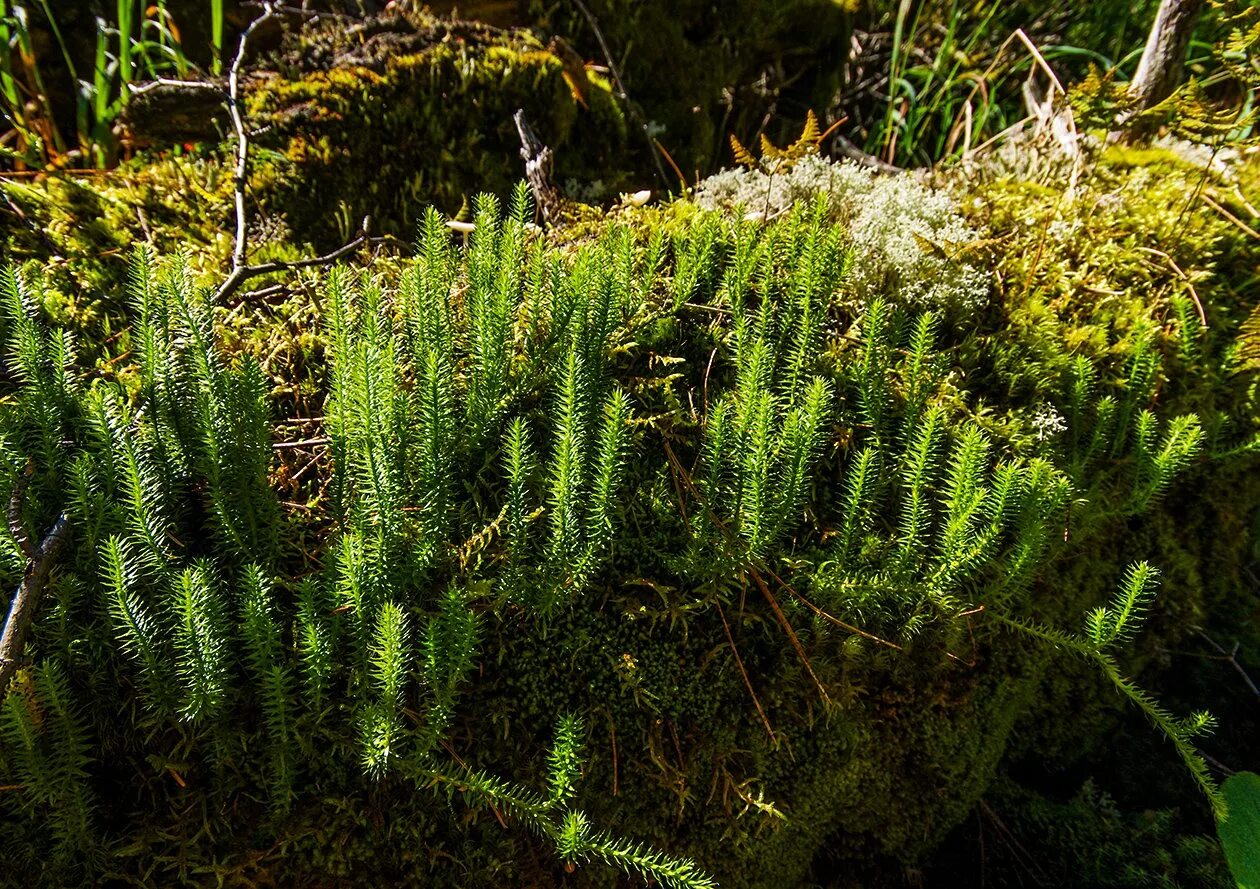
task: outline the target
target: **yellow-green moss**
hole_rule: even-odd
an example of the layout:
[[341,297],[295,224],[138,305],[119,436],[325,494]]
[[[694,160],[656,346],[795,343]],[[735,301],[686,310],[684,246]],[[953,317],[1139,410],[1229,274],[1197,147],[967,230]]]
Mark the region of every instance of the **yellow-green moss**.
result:
[[381,73],[362,67],[343,67],[263,84],[249,98],[250,117],[271,126],[261,141],[256,179],[263,187],[264,207],[283,214],[296,238],[327,246],[345,237],[369,213],[377,230],[409,237],[421,210],[431,203],[452,214],[473,194],[484,191],[505,194],[524,172],[513,114],[522,108],[540,137],[554,151],[557,182],[600,180],[609,192],[624,184],[626,123],[605,81],[587,76],[575,92],[560,59],[523,37],[509,36],[487,47],[458,40],[442,41],[419,52],[388,58]]

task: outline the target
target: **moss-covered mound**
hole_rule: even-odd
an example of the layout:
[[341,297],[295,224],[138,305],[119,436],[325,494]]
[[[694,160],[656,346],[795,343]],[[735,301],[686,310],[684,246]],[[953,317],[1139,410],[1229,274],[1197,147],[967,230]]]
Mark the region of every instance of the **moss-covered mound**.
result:
[[[1174,153],[1109,150],[1068,176],[993,172],[960,182],[885,178],[811,157],[789,176],[746,172],[704,185],[696,202],[611,210],[600,222],[541,236],[520,201],[506,217],[486,198],[466,244],[431,213],[413,259],[377,256],[362,276],[341,268],[275,305],[205,306],[195,287],[227,245],[209,226],[192,264],[140,255],[130,283],[90,309],[115,336],[74,355],[58,324],[77,324],[90,302],[21,276],[6,279],[3,333],[10,346],[0,413],[4,491],[20,490],[4,545],[5,584],[16,585],[28,561],[15,528],[39,536],[62,511],[74,525],[0,723],[0,801],[8,821],[0,863],[34,883],[266,881],[305,885],[613,885],[615,867],[671,885],[749,886],[883,884],[905,867],[926,867],[975,811],[1034,832],[1048,810],[1070,813],[1044,844],[1070,862],[1081,832],[1103,831],[1107,856],[1133,856],[1134,878],[1213,886],[1222,862],[1205,842],[1211,781],[1193,744],[1229,761],[1237,734],[1202,741],[1193,690],[1174,684],[1164,711],[1126,677],[1156,678],[1206,621],[1255,626],[1258,507],[1257,242],[1244,222],[1257,197],[1255,162],[1209,173]],[[420,71],[394,60],[382,72],[342,65],[253,94],[254,113],[276,115],[299,95],[313,103],[272,137],[293,156],[259,167],[260,205],[304,204],[262,173],[325,163],[309,134],[345,123],[356,89]],[[120,236],[65,225],[22,236],[123,248],[142,237],[125,219],[145,193],[49,182],[7,189],[29,217],[67,218],[39,189],[63,188],[116,209]],[[1097,799],[1185,810],[1127,836],[1124,808],[1081,814]],[[214,162],[178,159],[133,177],[200,168],[206,206],[227,207]],[[1098,764],[1111,755],[1152,763],[1140,795]],[[98,275],[95,255],[52,262],[50,275]],[[408,59],[453,59],[442,42]],[[332,167],[327,194],[355,194]],[[400,215],[421,197],[388,194]],[[1178,824],[1175,851],[1155,849]]]
[[[599,197],[614,196],[628,172],[627,124],[603,77],[562,59],[527,31],[508,31],[416,13],[371,18],[352,30],[294,19],[242,78],[252,148],[248,182],[251,261],[294,257],[306,249],[338,246],[353,237],[365,216],[371,216],[373,233],[411,240],[420,210],[432,204],[453,215],[477,192],[507,193],[524,171],[513,113],[520,109],[555,155],[556,182]],[[9,261],[53,260],[46,270],[49,289],[75,301],[81,313],[101,301],[114,308],[132,245],[144,241],[163,253],[187,247],[202,272],[226,265],[232,251],[234,146],[225,104],[210,90],[163,87],[133,97],[123,122],[131,141],[148,147],[120,168],[86,175],[53,171],[0,183],[0,249]]]
[[433,204],[452,214],[476,191],[506,194],[524,169],[513,114],[520,108],[557,159],[555,177],[560,185],[569,180],[609,196],[625,185],[627,125],[605,79],[566,59],[560,45],[545,46],[529,31],[508,31],[420,16],[394,16],[372,21],[348,33],[342,28],[298,32],[279,51],[280,76],[259,82],[250,92],[249,113],[265,130],[258,140],[265,153],[258,185],[269,198],[261,206],[278,210],[299,238],[328,246],[346,240],[364,214],[372,214],[379,230],[409,237],[422,207]]

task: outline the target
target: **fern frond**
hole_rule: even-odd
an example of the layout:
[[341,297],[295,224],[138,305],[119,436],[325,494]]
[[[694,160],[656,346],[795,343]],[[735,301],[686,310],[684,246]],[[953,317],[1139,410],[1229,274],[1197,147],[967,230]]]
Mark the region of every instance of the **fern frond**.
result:
[[1180,415],[1172,419],[1157,451],[1154,446],[1154,420],[1144,424],[1145,413],[1139,420],[1135,448],[1139,474],[1129,509],[1135,512],[1142,511],[1162,497],[1176,476],[1188,466],[1201,449],[1203,433],[1198,417],[1193,414]]
[[844,494],[843,523],[838,545],[839,560],[842,565],[847,565],[855,544],[866,531],[872,510],[876,506],[873,477],[877,470],[879,450],[872,445],[862,450],[852,462],[846,476]]
[[742,144],[732,133],[729,137],[729,141],[735,163],[750,168],[756,168],[758,165],[758,161]]

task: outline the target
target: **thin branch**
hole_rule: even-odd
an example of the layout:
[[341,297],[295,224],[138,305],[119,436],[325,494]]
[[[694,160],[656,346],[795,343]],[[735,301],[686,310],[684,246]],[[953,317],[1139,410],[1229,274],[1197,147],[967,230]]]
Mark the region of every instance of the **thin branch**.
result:
[[749,572],[755,583],[770,606],[772,611],[796,652],[800,661],[826,704],[832,703],[825,687],[814,671],[808,655],[789,621],[758,571],[754,568],[750,568]]
[[573,0],[574,4],[586,19],[595,35],[614,81],[620,98],[625,101],[630,112],[639,124],[647,143],[661,181],[666,188],[670,188],[670,182],[657,151],[657,145],[652,136],[647,122],[630,99],[611,51],[594,15],[582,0]]
[[1221,659],[1229,663],[1239,674],[1254,696],[1260,699],[1260,689],[1238,661],[1237,656],[1239,646],[1235,644],[1234,649],[1229,653],[1213,639],[1201,630],[1198,634],[1221,655]]
[[17,670],[29,630],[34,621],[41,599],[55,561],[68,539],[72,527],[69,518],[63,513],[58,518],[39,545],[28,557],[25,573],[14,595],[0,638],[0,699],[7,691],[12,677]]
[[[275,15],[275,6],[269,0],[263,4],[263,13],[249,24],[241,35],[236,56],[230,68],[228,84],[228,107],[237,138],[237,155],[233,181],[236,219],[236,231],[231,274],[235,277],[245,263],[247,217],[245,203],[245,195],[249,142],[241,109],[239,85],[241,68],[245,57],[249,41],[256,29]],[[215,298],[221,298],[223,291],[222,287]]]
[[229,297],[248,279],[267,274],[330,264],[353,253],[358,248],[374,243],[379,240],[369,237],[370,217],[365,217],[362,224],[362,230],[356,238],[327,254],[302,260],[284,261],[278,260],[255,265],[235,265],[230,275],[214,294],[213,301],[217,304],[221,304]]
[[770,738],[772,745],[778,747],[778,740],[767,717],[756,693],[734,640],[727,620],[720,603],[715,603],[731,650],[738,668],[760,718]]
[[1253,239],[1260,240],[1260,233],[1249,226],[1206,193],[1201,193],[1200,196],[1202,200],[1245,233]]
[[214,294],[213,301],[219,305],[235,292],[245,280],[265,274],[330,264],[350,254],[359,247],[373,242],[369,236],[370,218],[365,216],[359,234],[348,243],[327,254],[309,259],[293,261],[276,261],[254,265],[246,265],[247,231],[246,189],[247,185],[249,141],[240,98],[240,76],[249,41],[258,27],[279,13],[283,7],[271,0],[265,0],[262,5],[263,13],[251,22],[241,35],[236,56],[230,68],[228,82],[228,106],[236,136],[237,148],[233,182],[236,225],[231,273]]
[[1208,324],[1203,304],[1189,276],[1176,262],[1170,255],[1160,250],[1153,248],[1138,246],[1137,249],[1162,257],[1185,284],[1195,304],[1202,325],[1206,328]]
[[837,133],[834,137],[833,148],[846,157],[880,172],[887,173],[896,173],[903,172],[903,168],[896,166],[865,152],[845,136]]
[[295,441],[283,442],[277,442],[272,445],[272,450],[280,450],[329,445],[333,439],[326,437],[319,437]]
[[201,89],[222,93],[222,88],[217,84],[209,81],[187,80],[160,77],[140,85],[129,84],[128,89],[132,96],[143,95],[160,87],[167,87]]

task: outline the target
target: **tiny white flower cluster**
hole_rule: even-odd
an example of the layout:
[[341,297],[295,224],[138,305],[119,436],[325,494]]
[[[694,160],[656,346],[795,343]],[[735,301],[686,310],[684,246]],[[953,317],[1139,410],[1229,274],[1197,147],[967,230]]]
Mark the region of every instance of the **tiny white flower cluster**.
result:
[[1065,419],[1054,406],[1048,403],[1043,403],[1037,407],[1031,419],[1031,423],[1037,440],[1043,442],[1050,441],[1067,430],[1067,424]]
[[699,183],[694,199],[698,206],[713,210],[742,208],[747,219],[774,219],[795,205],[825,195],[835,219],[847,227],[855,253],[851,281],[859,297],[881,294],[905,305],[970,314],[986,305],[990,291],[987,275],[973,264],[949,258],[956,248],[979,237],[963,220],[951,196],[923,184],[911,174],[880,175],[852,161],[836,162],[810,155],[788,169],[770,174],[757,169],[723,171]]

